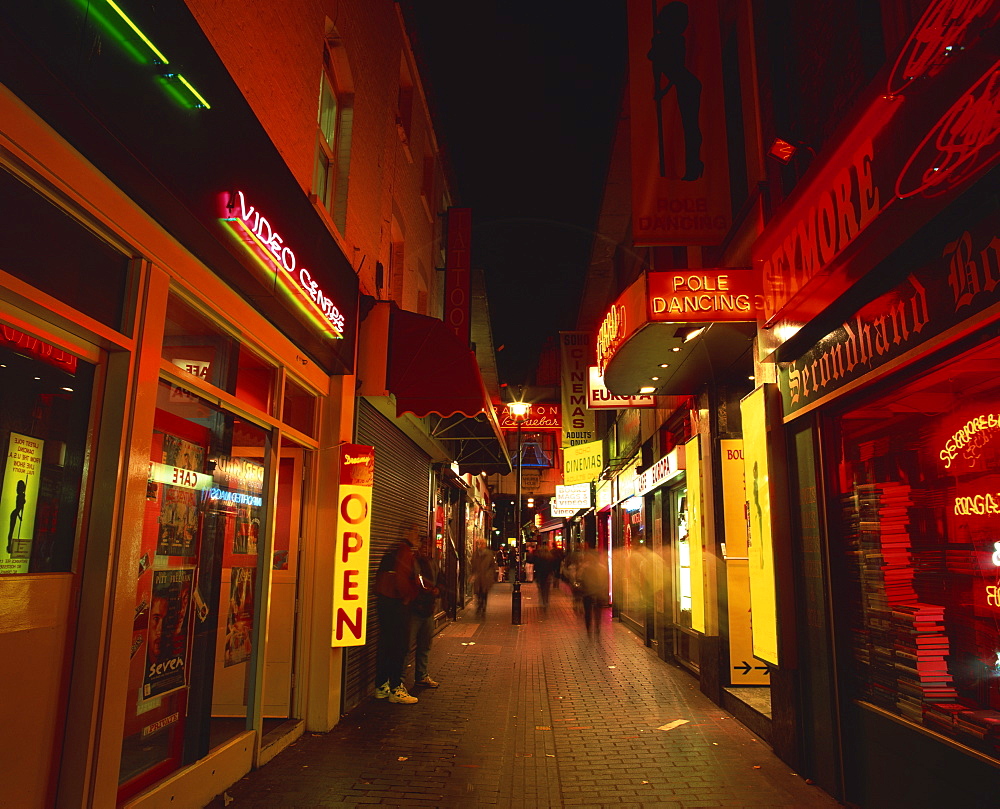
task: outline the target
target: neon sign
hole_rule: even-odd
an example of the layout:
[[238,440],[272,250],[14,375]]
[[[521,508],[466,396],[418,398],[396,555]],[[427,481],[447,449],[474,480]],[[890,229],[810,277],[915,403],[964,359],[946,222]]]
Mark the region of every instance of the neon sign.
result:
[[212,479],[210,475],[158,462],[150,462],[149,467],[148,480],[157,483],[162,483],[197,490],[205,489],[210,486]]
[[211,488],[208,492],[208,498],[213,501],[219,501],[235,505],[247,505],[257,507],[263,506],[263,498],[257,495],[238,492],[217,488]]
[[304,306],[305,310],[318,319],[323,326],[341,338],[345,329],[345,316],[320,286],[307,268],[298,264],[296,255],[269,221],[252,205],[248,205],[244,192],[238,191],[229,197],[222,220],[257,258],[268,273],[273,273],[276,279]]
[[725,270],[709,269],[690,271],[652,272],[648,274],[648,300],[651,320],[691,322],[754,321],[758,310],[763,309],[764,303],[759,275],[751,270],[734,268]]
[[1000,62],[996,62],[949,110],[930,131],[915,151],[901,172],[896,184],[896,194],[901,199],[919,194],[929,197],[940,195],[965,182],[986,169],[999,155],[993,147],[1000,133]]
[[1000,515],[1000,497],[991,493],[956,497],[954,501],[954,512],[955,516],[990,515]]
[[950,436],[939,454],[939,458],[944,461],[945,469],[950,468],[952,462],[960,453],[969,458],[970,466],[974,466],[981,448],[991,436],[990,433],[1000,428],[1000,414],[989,413],[977,416],[969,420]]
[[598,367],[602,374],[611,356],[617,349],[625,335],[626,325],[626,313],[625,307],[613,303],[600,328],[597,337],[597,353]]
[[[896,95],[908,84],[918,78],[934,76],[972,38],[970,31],[973,22],[977,21],[993,5],[993,0],[940,0],[931,5],[917,24],[909,39],[902,49],[891,74],[888,84],[889,95]],[[986,19],[981,27],[988,28],[993,21]]]

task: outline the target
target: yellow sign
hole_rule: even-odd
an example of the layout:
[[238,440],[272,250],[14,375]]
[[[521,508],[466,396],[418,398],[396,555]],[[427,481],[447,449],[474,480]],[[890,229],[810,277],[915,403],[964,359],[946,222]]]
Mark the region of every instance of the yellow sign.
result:
[[371,505],[374,470],[374,448],[370,446],[349,444],[341,446],[336,563],[333,586],[333,627],[331,647],[364,645],[366,640],[371,522]]
[[690,552],[691,604],[692,629],[705,633],[705,612],[704,517],[702,495],[700,436],[696,435],[685,443],[687,467],[688,544]]
[[5,525],[8,529],[6,542],[0,541],[0,574],[23,574],[28,572],[35,527],[34,523],[38,499],[40,471],[44,444],[42,439],[11,432],[0,494],[0,512],[6,520]]
[[744,474],[743,441],[738,439],[720,440],[726,558],[726,573],[728,602],[730,682],[735,685],[769,685],[768,666],[753,657],[748,550],[748,527]]
[[567,485],[592,482],[598,479],[604,467],[603,446],[603,441],[593,441],[588,443],[565,447],[563,451],[563,482]]
[[752,620],[754,657],[778,666],[776,600],[771,513],[769,491],[769,473],[765,392],[762,385],[741,400],[745,483],[750,530],[748,553],[748,566]]
[[563,447],[592,442],[596,434],[596,419],[595,412],[587,409],[589,368],[593,363],[594,352],[593,337],[590,332],[559,332],[561,354],[562,430],[561,443]]

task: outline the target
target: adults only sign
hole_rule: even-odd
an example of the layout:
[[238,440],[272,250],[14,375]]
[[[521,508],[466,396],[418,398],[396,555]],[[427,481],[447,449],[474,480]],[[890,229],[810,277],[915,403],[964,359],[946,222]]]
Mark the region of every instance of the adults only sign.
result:
[[340,459],[340,485],[338,498],[337,537],[333,595],[333,621],[331,645],[335,647],[363,645],[366,639],[370,542],[371,499],[374,469],[374,448],[370,446],[347,444],[342,447]]

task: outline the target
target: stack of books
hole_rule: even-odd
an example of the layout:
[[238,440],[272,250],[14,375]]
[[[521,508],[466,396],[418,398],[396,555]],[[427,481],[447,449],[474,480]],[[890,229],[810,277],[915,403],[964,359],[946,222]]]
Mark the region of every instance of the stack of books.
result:
[[950,648],[944,625],[944,608],[937,605],[916,602],[909,604],[897,604],[893,606],[894,634],[894,661],[900,698],[897,706],[907,716],[919,722],[923,717],[922,702],[946,703],[957,702],[958,697],[946,660]]
[[1000,712],[988,709],[982,710],[965,710],[956,715],[956,726],[958,730],[975,738],[989,743],[996,747],[1000,747]]

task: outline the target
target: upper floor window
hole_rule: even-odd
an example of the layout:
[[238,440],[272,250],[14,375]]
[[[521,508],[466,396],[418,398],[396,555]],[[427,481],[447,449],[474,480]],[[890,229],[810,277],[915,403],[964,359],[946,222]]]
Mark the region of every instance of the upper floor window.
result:
[[324,62],[318,103],[316,158],[313,185],[313,196],[328,212],[341,233],[345,229],[348,175],[353,114],[353,97],[350,91],[350,72],[347,66],[343,47],[337,37],[328,37],[324,50]]

